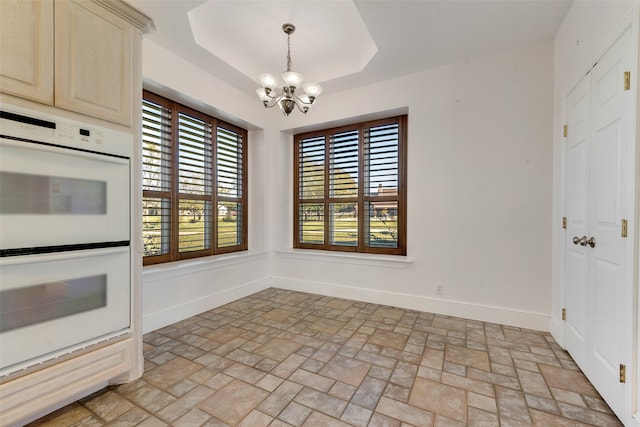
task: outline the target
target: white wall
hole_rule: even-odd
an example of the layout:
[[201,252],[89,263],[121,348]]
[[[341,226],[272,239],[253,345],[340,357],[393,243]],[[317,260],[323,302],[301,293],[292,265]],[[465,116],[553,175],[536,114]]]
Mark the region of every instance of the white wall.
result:
[[[552,159],[551,140],[553,71],[551,42],[543,43],[481,57],[338,94],[325,94],[307,116],[295,113],[285,119],[276,111],[262,109],[257,101],[145,39],[143,69],[146,87],[249,127],[249,191],[250,202],[249,253],[144,268],[143,279],[143,318],[146,332],[270,286],[333,295],[538,329],[548,330],[550,308],[551,256],[550,228]],[[409,113],[408,216],[408,258],[323,254],[292,250],[292,132],[354,119],[378,116],[383,112]],[[436,295],[436,285],[443,285],[444,295]],[[202,85],[211,89],[203,92]]]
[[[548,331],[551,303],[551,231],[553,51],[551,41],[458,63],[338,94],[323,96],[308,115],[293,115],[280,125],[297,130],[387,110],[409,110],[408,149],[408,263],[389,262],[389,257],[361,257],[331,256],[292,250],[292,138],[285,131],[271,148],[276,154],[270,176],[273,202],[270,206],[274,229],[273,247],[278,251],[273,263],[274,286],[296,289],[539,329]],[[436,285],[443,285],[444,296],[436,295]]]
[[251,294],[269,286],[269,274],[268,255],[265,250],[267,234],[263,212],[265,208],[265,159],[266,155],[265,124],[266,114],[255,100],[218,79],[214,76],[196,67],[145,38],[143,46],[143,74],[146,88],[249,129],[249,168],[248,183],[249,223],[248,228],[249,251],[241,253],[146,267],[143,270],[143,331],[147,332]]

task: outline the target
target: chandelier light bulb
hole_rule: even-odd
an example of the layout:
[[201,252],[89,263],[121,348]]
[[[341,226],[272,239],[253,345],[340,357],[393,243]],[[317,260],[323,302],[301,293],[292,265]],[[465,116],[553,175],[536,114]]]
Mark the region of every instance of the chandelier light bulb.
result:
[[263,88],[267,88],[271,90],[275,89],[278,85],[278,83],[277,79],[274,75],[266,73],[264,73],[259,75],[259,79],[261,84],[262,84]]
[[287,71],[282,74],[282,77],[284,81],[286,86],[295,88],[299,87],[302,81],[303,81],[303,77],[301,74],[291,71]]
[[322,88],[320,84],[310,82],[306,83],[303,87],[304,92],[310,97],[312,97],[316,98],[321,94],[323,89]]
[[263,103],[268,103],[271,99],[267,94],[265,88],[260,88],[256,89],[256,94],[257,92],[258,96]]
[[286,23],[281,27],[287,36],[287,70],[281,75],[284,82],[283,87],[277,87],[281,84],[274,75],[266,73],[260,74],[258,77],[262,87],[256,90],[257,95],[267,109],[277,105],[287,117],[296,106],[301,112],[306,114],[310,106],[314,104],[316,99],[322,93],[322,87],[316,83],[309,82],[302,86],[303,95],[296,95],[296,89],[300,87],[304,78],[302,74],[292,71],[290,47],[290,36],[295,30],[295,24]]

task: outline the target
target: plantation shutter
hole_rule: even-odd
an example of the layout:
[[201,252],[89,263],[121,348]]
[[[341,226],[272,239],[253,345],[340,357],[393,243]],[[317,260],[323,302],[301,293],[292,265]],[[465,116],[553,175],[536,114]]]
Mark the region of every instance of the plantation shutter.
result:
[[354,129],[330,135],[330,155],[329,174],[330,178],[329,197],[329,240],[331,245],[358,246],[358,223],[357,219],[358,189],[359,147],[359,129]]
[[184,113],[178,113],[178,176],[179,198],[179,252],[187,252],[208,250],[212,248],[211,234],[212,220],[212,179],[211,166],[212,162],[211,137],[211,124],[203,120]]
[[406,170],[406,115],[295,136],[294,221],[294,248],[317,249],[404,255],[406,251]]
[[218,126],[216,131],[217,151],[216,165],[217,177],[217,198],[218,202],[217,211],[218,220],[217,241],[217,248],[224,248],[233,247],[243,244],[245,238],[242,227],[242,219],[245,214],[245,207],[242,202],[243,198],[244,164],[244,145],[243,133],[228,126]]
[[245,250],[248,248],[247,239],[247,131],[243,129],[149,92],[143,91],[142,125],[143,179],[143,213],[144,265],[180,260]]
[[383,125],[366,128],[364,135],[364,154],[365,163],[364,168],[365,190],[364,209],[367,214],[364,217],[364,229],[365,245],[372,247],[381,247],[398,248],[398,234],[399,178],[399,126],[397,122]]
[[143,219],[142,230],[144,243],[143,250],[144,256],[155,256],[159,257],[170,253],[171,222],[171,203],[172,149],[171,138],[172,132],[171,111],[167,106],[144,99],[142,109],[142,157]]
[[311,244],[324,244],[325,235],[325,228],[324,224],[325,212],[324,196],[325,192],[325,137],[323,135],[310,137],[299,141],[297,157],[298,167],[299,198],[298,209],[298,224],[299,242]]

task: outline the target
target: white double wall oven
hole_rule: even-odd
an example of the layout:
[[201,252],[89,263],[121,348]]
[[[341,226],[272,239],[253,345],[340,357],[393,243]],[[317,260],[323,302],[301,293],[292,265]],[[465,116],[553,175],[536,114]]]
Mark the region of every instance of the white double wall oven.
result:
[[0,276],[0,380],[31,370],[46,362],[131,333],[131,208],[131,161],[133,146],[133,135],[13,106],[0,104]]

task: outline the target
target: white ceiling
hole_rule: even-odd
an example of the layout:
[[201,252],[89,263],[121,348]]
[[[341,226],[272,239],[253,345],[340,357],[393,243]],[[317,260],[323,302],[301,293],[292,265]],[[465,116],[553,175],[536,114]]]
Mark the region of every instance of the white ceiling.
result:
[[255,95],[258,74],[263,71],[278,75],[286,69],[287,41],[281,27],[286,21],[295,24],[297,28],[291,39],[292,68],[305,76],[306,80],[321,83],[325,94],[396,77],[505,49],[552,39],[571,5],[571,0],[298,0],[125,0],[154,20],[156,31],[146,37],[246,93]]

